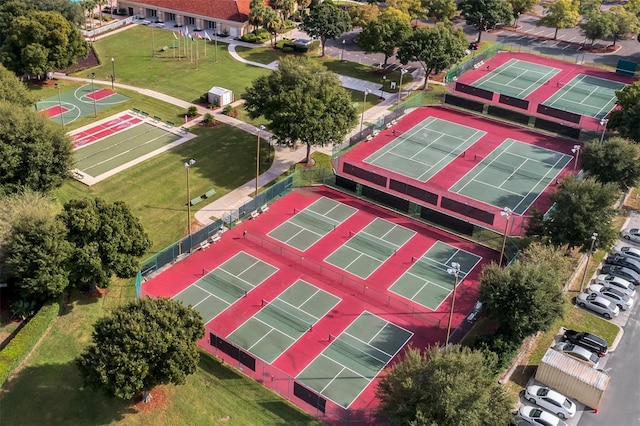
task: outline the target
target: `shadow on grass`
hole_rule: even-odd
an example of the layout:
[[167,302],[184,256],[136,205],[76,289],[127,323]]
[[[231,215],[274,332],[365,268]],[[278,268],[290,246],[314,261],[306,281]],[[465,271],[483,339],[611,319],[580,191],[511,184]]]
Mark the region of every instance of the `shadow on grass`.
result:
[[4,387],[0,401],[2,408],[2,423],[17,425],[97,425],[108,424],[122,420],[126,414],[137,413],[130,402],[108,397],[102,393],[90,388],[82,388],[82,383],[78,370],[73,362],[62,364],[45,364],[26,367]]

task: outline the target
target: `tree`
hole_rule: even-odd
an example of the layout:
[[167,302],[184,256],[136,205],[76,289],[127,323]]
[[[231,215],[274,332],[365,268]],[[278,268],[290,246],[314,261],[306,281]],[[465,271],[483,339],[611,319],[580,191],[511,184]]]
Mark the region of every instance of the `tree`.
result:
[[498,384],[493,371],[496,356],[489,356],[484,352],[457,345],[451,345],[445,350],[435,347],[428,348],[422,353],[417,349],[408,347],[403,360],[393,365],[381,379],[376,393],[380,401],[380,411],[390,419],[392,424],[402,425],[475,426],[507,426],[512,419],[511,403],[504,389]]
[[510,4],[514,20],[514,26],[517,26],[518,20],[520,16],[533,10],[535,5],[539,4],[539,1],[535,0],[509,0],[509,4]]
[[59,187],[67,176],[72,164],[72,148],[70,140],[65,134],[62,128],[35,111],[25,108],[20,108],[5,102],[0,102],[0,193],[11,193],[26,189],[47,192]]
[[466,38],[464,34],[461,30],[453,28],[443,23],[439,23],[432,27],[424,27],[416,29],[411,36],[402,43],[396,55],[400,62],[405,65],[411,62],[419,62],[425,71],[425,81],[423,89],[427,89],[429,76],[432,73],[439,73],[454,64],[465,55],[466,43]]
[[102,389],[109,395],[128,400],[144,391],[143,401],[148,402],[151,398],[150,391],[155,387],[162,384],[184,384],[186,377],[196,372],[199,356],[196,342],[204,336],[204,326],[200,314],[192,308],[184,306],[181,302],[163,298],[154,299],[146,297],[113,310],[111,314],[98,320],[95,324],[91,343],[75,361],[83,377],[85,385]]
[[622,137],[629,138],[640,143],[640,82],[637,82],[632,85],[627,85],[621,90],[615,92],[617,98],[616,103],[620,108],[617,108],[612,111],[607,126],[612,129],[619,131]]
[[282,20],[286,20],[292,15],[295,10],[295,4],[294,0],[274,0],[273,5],[274,9],[280,13]]
[[479,299],[483,304],[489,318],[498,324],[498,334],[514,339],[523,339],[540,331],[547,331],[555,320],[563,316],[563,309],[562,282],[546,262],[536,264],[518,261],[503,269],[498,264],[491,264],[483,269],[480,283],[480,292]]
[[394,54],[396,47],[412,34],[412,30],[409,15],[397,9],[389,8],[382,13],[378,19],[371,22],[364,27],[358,37],[358,45],[367,53],[380,53],[384,54],[384,66],[387,66],[388,58]]
[[35,99],[33,95],[19,79],[10,71],[1,65],[0,66],[0,99],[15,105],[22,107],[32,107],[35,103]]
[[278,142],[292,145],[300,141],[307,145],[306,162],[310,161],[310,149],[312,145],[340,143],[357,121],[357,114],[352,102],[350,94],[342,86],[336,74],[327,71],[323,66],[312,63],[307,57],[285,57],[274,72],[256,79],[242,96],[249,115],[253,119],[263,116],[270,121],[269,127]]
[[131,278],[135,276],[139,268],[138,258],[142,255],[151,247],[151,243],[138,218],[133,215],[127,205],[123,202],[110,203],[98,198],[93,199],[72,200],[66,203],[60,217],[68,229],[68,235],[67,240],[73,244],[71,283],[77,285],[89,286],[93,291],[97,287],[104,288],[108,286],[113,275],[122,278]]
[[637,34],[640,29],[639,26],[638,16],[634,13],[630,12],[622,6],[613,6],[608,12],[612,22],[613,47],[616,45],[617,40],[625,37],[630,34]]
[[483,29],[485,31],[490,28],[494,28],[499,23],[505,23],[510,22],[513,14],[509,3],[505,0],[463,0],[457,5],[460,11],[467,24],[475,26],[478,31],[478,35],[477,42],[480,42]]
[[570,249],[577,247],[584,251],[589,250],[591,243],[591,236],[593,232],[598,233],[598,247],[609,248],[617,238],[617,233],[613,226],[613,220],[617,213],[612,206],[619,194],[618,186],[611,183],[603,184],[592,178],[580,180],[571,175],[561,180],[558,191],[551,195],[551,200],[556,204],[554,209],[548,214],[548,219],[544,221],[544,234],[552,244],[559,246],[567,245]]
[[595,14],[599,13],[602,5],[602,0],[577,0],[578,4],[578,13],[582,16],[587,18]]
[[640,17],[640,0],[629,0],[623,7],[628,11],[635,15]]
[[556,0],[552,2],[543,4],[544,12],[544,16],[539,20],[537,24],[550,26],[555,28],[554,41],[557,37],[558,31],[561,28],[571,28],[577,26],[580,21],[580,15],[578,9],[579,3],[574,0]]
[[592,48],[596,39],[603,39],[612,35],[613,31],[613,23],[610,13],[603,12],[591,15],[586,21],[580,24],[581,29],[583,30],[587,39],[591,40],[591,46]]
[[616,185],[622,190],[626,190],[631,187],[636,186],[640,179],[640,148],[635,144],[630,141],[623,138],[615,137],[607,140],[606,144],[600,144],[597,139],[586,144],[581,155],[582,166],[585,171],[599,182],[604,183],[611,183]]
[[391,8],[399,10],[405,13],[410,16],[410,20],[416,20],[423,17],[426,17],[426,11],[424,6],[421,0],[389,0],[387,3],[388,8]]
[[360,6],[349,7],[348,12],[354,27],[359,27],[364,28],[370,23],[376,20],[380,14],[380,8],[375,4],[364,4]]
[[435,21],[433,22],[448,21],[455,16],[456,16],[458,8],[454,0],[429,0],[426,4],[427,11],[427,15]]
[[86,58],[88,54],[88,46],[78,29],[57,12],[50,12],[37,11],[15,18],[11,23],[11,30],[2,47],[0,58],[1,62],[9,69],[17,73],[25,72],[34,75],[43,75],[54,69],[65,69],[76,62],[78,57]]
[[267,7],[263,16],[263,24],[265,29],[269,32],[272,46],[275,46],[277,39],[277,35],[282,32],[285,28],[285,24],[283,20],[279,14],[274,10]]
[[320,55],[324,57],[326,41],[335,39],[339,37],[344,33],[351,30],[352,26],[351,20],[347,12],[339,8],[329,1],[325,1],[315,6],[310,9],[310,13],[304,17],[301,25],[301,29],[306,32],[309,36],[320,39],[322,51]]
[[266,15],[267,8],[265,5],[263,0],[250,0],[250,10],[248,20],[249,24],[251,25],[256,29],[263,24],[265,13]]

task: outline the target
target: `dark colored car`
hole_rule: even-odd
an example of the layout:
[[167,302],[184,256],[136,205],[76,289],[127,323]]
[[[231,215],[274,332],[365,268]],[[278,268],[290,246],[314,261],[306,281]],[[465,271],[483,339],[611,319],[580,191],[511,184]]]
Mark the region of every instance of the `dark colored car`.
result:
[[564,334],[563,339],[564,340],[583,347],[592,351],[601,357],[607,354],[608,350],[608,344],[604,339],[596,335],[586,332],[580,332],[573,330],[567,329]]
[[604,264],[609,264],[621,266],[630,269],[639,274],[640,274],[640,262],[637,261],[625,256],[617,254],[613,254],[604,259]]
[[640,275],[632,270],[618,265],[606,264],[601,269],[601,273],[620,277],[632,283],[636,286],[640,285]]

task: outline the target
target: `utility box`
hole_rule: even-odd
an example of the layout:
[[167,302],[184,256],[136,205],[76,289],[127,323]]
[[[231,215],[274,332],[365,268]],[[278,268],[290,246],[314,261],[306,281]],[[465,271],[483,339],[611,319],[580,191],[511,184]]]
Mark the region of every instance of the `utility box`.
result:
[[585,405],[594,409],[598,408],[610,381],[610,377],[605,373],[580,362],[554,349],[549,348],[542,359],[536,372],[535,379],[569,397],[575,399]]
[[233,93],[231,90],[220,87],[214,86],[208,92],[208,104],[218,107],[223,107],[234,102]]

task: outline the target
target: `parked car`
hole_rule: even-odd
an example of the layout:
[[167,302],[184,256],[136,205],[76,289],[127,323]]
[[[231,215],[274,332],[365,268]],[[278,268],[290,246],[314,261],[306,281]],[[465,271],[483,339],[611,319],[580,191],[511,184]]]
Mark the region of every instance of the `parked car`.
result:
[[528,401],[541,407],[554,414],[562,420],[573,417],[576,412],[576,404],[565,396],[547,387],[535,385],[531,385],[525,389],[525,397]]
[[557,350],[577,360],[587,364],[594,368],[598,368],[600,357],[595,353],[581,346],[576,345],[572,343],[566,342],[559,342],[553,347]]
[[604,259],[604,263],[607,264],[618,265],[630,269],[639,274],[640,274],[640,262],[628,257],[618,254],[613,254],[615,255],[610,255]]
[[600,357],[605,356],[608,352],[608,344],[602,337],[586,332],[579,332],[568,328],[563,335],[563,340],[586,348],[595,353]]
[[580,293],[576,299],[576,303],[581,307],[586,308],[600,314],[604,317],[608,319],[618,316],[619,312],[618,306],[614,303],[604,298],[599,296],[593,297],[586,293]]
[[626,228],[621,231],[621,235],[623,239],[635,242],[640,242],[640,229],[636,228]]
[[635,285],[623,278],[612,275],[602,274],[596,277],[595,283],[602,285],[606,287],[618,289],[633,298],[636,294]]
[[623,312],[632,308],[634,303],[633,299],[619,290],[615,289],[608,288],[602,285],[597,284],[593,284],[588,287],[586,291],[591,296],[600,296],[615,303]]
[[556,416],[539,408],[531,406],[525,405],[520,408],[518,412],[520,417],[529,423],[534,425],[549,426],[568,426],[565,422]]
[[640,275],[631,270],[627,268],[616,265],[604,265],[601,269],[601,273],[606,274],[617,276],[625,279],[635,285],[635,286],[640,285]]
[[617,246],[613,248],[613,252],[624,256],[632,258],[635,260],[640,260],[640,249],[632,247],[626,246]]

